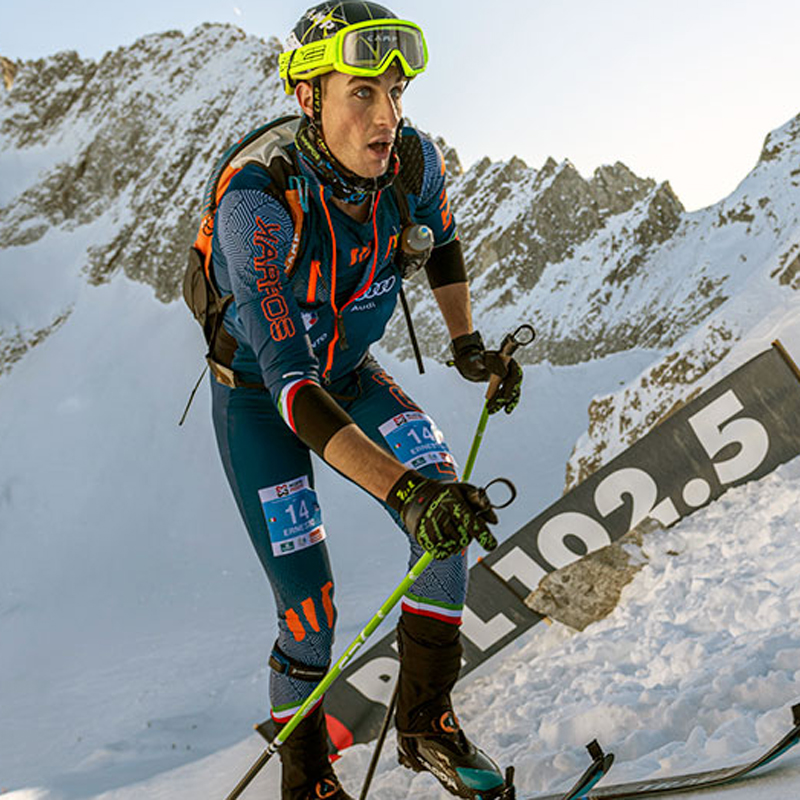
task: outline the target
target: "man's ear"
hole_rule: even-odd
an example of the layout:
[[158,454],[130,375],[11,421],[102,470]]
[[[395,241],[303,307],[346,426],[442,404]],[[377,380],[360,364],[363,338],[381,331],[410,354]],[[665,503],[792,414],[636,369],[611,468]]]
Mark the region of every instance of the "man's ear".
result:
[[295,96],[302,112],[308,117],[313,118],[313,92],[311,84],[307,81],[300,81],[295,88]]

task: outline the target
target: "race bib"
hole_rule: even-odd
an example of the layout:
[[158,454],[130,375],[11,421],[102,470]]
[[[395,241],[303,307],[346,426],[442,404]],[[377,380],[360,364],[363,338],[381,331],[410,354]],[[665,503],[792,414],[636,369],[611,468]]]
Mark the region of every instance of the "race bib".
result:
[[428,464],[444,463],[452,466],[456,471],[456,464],[445,443],[443,435],[436,427],[432,420],[425,413],[408,411],[395,416],[380,426],[379,430],[392,451],[401,463],[410,468],[418,470]]
[[321,512],[315,491],[311,488],[307,475],[289,482],[259,490],[259,497],[267,524],[273,555],[277,557],[289,554],[317,544],[325,539],[325,531],[322,525]]

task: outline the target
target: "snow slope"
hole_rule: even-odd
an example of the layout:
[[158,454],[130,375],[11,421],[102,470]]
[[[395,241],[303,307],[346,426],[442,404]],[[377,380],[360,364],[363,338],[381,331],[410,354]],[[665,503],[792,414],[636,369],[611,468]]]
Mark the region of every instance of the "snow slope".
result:
[[[525,792],[566,787],[587,760],[581,746],[595,736],[618,756],[612,779],[630,780],[682,770],[723,766],[749,758],[781,736],[789,726],[789,706],[798,699],[800,672],[800,634],[795,623],[800,609],[800,509],[795,500],[800,458],[758,482],[733,490],[712,506],[644,543],[649,563],[624,593],[620,607],[607,619],[574,636],[558,626],[536,632],[517,651],[459,690],[456,699],[464,727],[503,762],[517,764],[518,784]],[[147,752],[145,738],[102,748],[71,769],[72,785],[10,792],[15,800],[40,800],[71,797],[98,800],[168,799],[224,796],[262,746],[256,735],[185,766],[151,778],[97,792],[90,767],[111,766],[134,753],[141,759]],[[375,800],[448,797],[428,776],[416,776],[395,765],[390,737],[374,785]],[[740,788],[710,792],[703,797],[752,798],[791,796],[800,789],[800,754],[790,756],[767,778]],[[356,794],[369,756],[368,747],[355,747],[338,764],[345,785]],[[277,797],[277,766],[271,763],[250,790],[253,797]],[[149,748],[167,744],[163,719],[152,724]],[[208,643],[197,642],[197,666],[207,667]],[[172,733],[182,749],[187,733],[174,727]]]
[[[76,280],[70,320],[0,379],[0,641],[0,786],[15,796],[63,800],[221,797],[261,748],[248,726],[266,713],[266,656],[275,634],[271,598],[225,485],[212,439],[206,389],[200,392],[184,429],[175,425],[200,366],[199,334],[181,305],[154,303],[150,289],[121,277],[95,288]],[[615,777],[635,778],[678,765],[706,768],[737,760],[783,732],[797,689],[800,642],[792,627],[798,604],[797,510],[793,495],[800,464],[795,462],[761,482],[738,490],[650,544],[651,564],[627,591],[616,614],[572,639],[563,629],[537,630],[487,676],[467,682],[456,699],[464,723],[501,761],[517,763],[520,786],[532,791],[567,783],[584,762],[583,743],[595,735],[622,760]],[[504,473],[519,483],[523,497],[503,518],[499,534],[504,537],[558,496],[570,444],[584,427],[587,400],[632,379],[657,354],[635,351],[576,368],[527,367],[525,399],[513,417],[492,419],[475,474],[479,481]],[[319,483],[338,583],[342,621],[336,652],[340,652],[405,571],[403,540],[366,497],[323,468]],[[385,355],[384,362],[441,424],[457,454],[464,459],[480,407],[481,391],[434,363],[423,380]],[[438,797],[433,784],[395,768],[388,748],[376,784],[376,798]],[[340,762],[343,779],[356,787],[369,754],[357,747]],[[264,774],[262,796],[274,796],[275,767]],[[786,321],[769,332],[794,334],[797,328]],[[800,772],[794,771],[789,785],[800,788]]]
[[[275,634],[272,599],[224,481],[212,436],[206,387],[200,391],[183,430],[176,424],[202,363],[199,332],[181,304],[156,303],[149,288],[120,276],[107,285],[91,287],[75,276],[71,285],[72,313],[65,324],[27,354],[0,382],[0,705],[0,787],[42,786],[63,797],[83,798],[176,768],[235,744],[266,711],[266,658]],[[524,497],[503,518],[500,535],[507,535],[560,494],[562,471],[571,443],[585,426],[585,405],[598,388],[609,391],[641,370],[653,354],[633,353],[580,369],[530,368],[527,397],[513,418],[493,420],[476,470],[476,480],[504,473],[519,483]],[[377,607],[405,573],[404,541],[374,503],[324,468],[319,483],[337,578],[340,613],[339,653],[364,623],[364,608]],[[424,380],[386,356],[385,363],[440,423],[463,461],[481,408],[481,387],[467,385],[441,365],[430,364]],[[532,456],[523,464],[507,456],[522,441]],[[41,258],[58,258],[56,249]],[[557,407],[559,426],[551,424]]]

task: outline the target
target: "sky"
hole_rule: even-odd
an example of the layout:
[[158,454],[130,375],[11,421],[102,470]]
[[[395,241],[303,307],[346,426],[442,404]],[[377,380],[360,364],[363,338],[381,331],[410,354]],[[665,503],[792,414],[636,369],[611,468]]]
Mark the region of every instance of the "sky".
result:
[[[669,182],[688,210],[704,207],[725,198],[755,165],[767,133],[800,113],[796,35],[800,25],[800,2],[789,0],[674,0],[668,3],[645,0],[501,0],[478,4],[452,0],[395,0],[394,13],[422,24],[430,50],[429,70],[408,89],[405,112],[418,126],[444,137],[458,151],[465,168],[486,155],[495,160],[517,156],[538,169],[548,157],[570,160],[587,178],[600,165],[622,161],[640,176]],[[253,35],[284,38],[307,5],[283,0],[236,0],[232,3],[209,0],[142,1],[124,4],[86,0],[64,3],[52,0],[0,1],[0,56],[26,60],[69,48],[94,59],[147,33],[178,29],[188,32],[204,21],[231,22]]]

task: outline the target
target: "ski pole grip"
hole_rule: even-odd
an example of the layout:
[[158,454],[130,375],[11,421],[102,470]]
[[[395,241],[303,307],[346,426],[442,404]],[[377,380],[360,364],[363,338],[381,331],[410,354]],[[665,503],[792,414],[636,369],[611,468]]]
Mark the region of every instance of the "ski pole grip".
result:
[[[526,323],[518,327],[514,333],[506,334],[502,341],[499,352],[504,364],[507,364],[513,355],[519,347],[532,343],[535,338],[536,334],[534,329],[531,325]],[[485,397],[487,401],[491,399],[497,390],[502,380],[501,376],[492,373]]]

